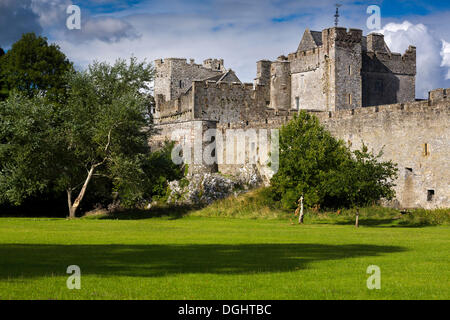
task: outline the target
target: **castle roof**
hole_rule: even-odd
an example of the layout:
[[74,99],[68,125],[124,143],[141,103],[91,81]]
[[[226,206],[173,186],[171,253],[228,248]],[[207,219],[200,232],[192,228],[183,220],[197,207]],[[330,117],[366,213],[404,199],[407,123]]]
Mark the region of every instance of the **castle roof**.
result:
[[[226,82],[231,83],[236,82],[241,83],[240,79],[237,76],[233,70],[230,69],[225,72],[209,77],[201,79],[197,79],[200,81],[214,81],[218,83],[221,82]],[[187,93],[192,87],[192,83],[190,83],[190,84],[183,92],[183,93]]]
[[298,51],[307,51],[322,45],[322,32],[318,31],[312,31],[308,29],[306,29],[303,36],[298,48]]

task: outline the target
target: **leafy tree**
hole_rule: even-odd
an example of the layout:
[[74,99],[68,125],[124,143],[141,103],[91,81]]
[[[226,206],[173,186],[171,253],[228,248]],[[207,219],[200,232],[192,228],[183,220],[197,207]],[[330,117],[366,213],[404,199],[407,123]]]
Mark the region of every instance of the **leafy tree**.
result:
[[151,126],[151,118],[147,114],[147,96],[145,92],[149,90],[149,82],[153,77],[153,67],[145,62],[138,63],[133,57],[128,65],[125,60],[119,60],[112,66],[105,63],[95,63],[85,72],[67,74],[67,102],[62,108],[39,96],[30,99],[15,93],[5,102],[0,104],[0,162],[0,200],[12,202],[18,204],[27,197],[43,190],[66,191],[69,210],[69,217],[74,218],[93,178],[108,179],[115,188],[129,194],[141,194],[142,183],[145,173],[142,168],[143,162],[148,154],[148,138]]
[[383,198],[391,199],[395,195],[392,188],[396,173],[395,165],[391,162],[379,162],[381,154],[376,156],[368,152],[367,147],[353,153],[346,147],[343,141],[335,139],[319,122],[316,117],[305,112],[302,112],[280,130],[280,168],[271,181],[271,192],[275,200],[279,200],[284,208],[294,209],[298,200],[303,194],[306,207],[330,207],[355,206],[367,204]]
[[7,96],[7,90],[3,79],[4,77],[2,74],[1,69],[2,71],[2,58],[5,54],[4,50],[1,47],[0,49],[0,101],[5,99]]
[[66,85],[64,81],[66,72],[73,71],[73,65],[60,50],[58,46],[54,44],[49,45],[46,38],[42,37],[38,37],[33,33],[23,34],[21,39],[12,45],[12,47],[1,59],[0,72],[4,82],[4,86],[9,90],[15,89],[26,94],[29,98],[37,93],[44,93],[50,98],[56,101],[63,92]]

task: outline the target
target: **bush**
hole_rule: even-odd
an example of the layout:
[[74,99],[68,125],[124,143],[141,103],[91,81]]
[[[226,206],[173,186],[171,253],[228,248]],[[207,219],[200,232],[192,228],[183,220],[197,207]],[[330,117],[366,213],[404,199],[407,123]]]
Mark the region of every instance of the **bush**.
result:
[[393,162],[380,162],[381,154],[375,155],[365,146],[360,150],[352,152],[345,145],[343,141],[335,139],[319,122],[316,117],[303,111],[280,130],[280,168],[271,181],[271,189],[269,193],[274,201],[280,201],[284,209],[294,209],[297,205],[297,201],[303,194],[305,206],[311,208],[336,208],[343,207],[364,206],[372,204],[383,198],[390,200],[395,196],[393,182],[397,176],[397,170]]

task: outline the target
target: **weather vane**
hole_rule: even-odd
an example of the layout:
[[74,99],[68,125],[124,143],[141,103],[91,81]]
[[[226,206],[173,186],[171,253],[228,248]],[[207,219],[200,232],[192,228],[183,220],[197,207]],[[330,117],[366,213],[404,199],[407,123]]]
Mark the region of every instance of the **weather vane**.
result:
[[338,27],[340,14],[339,13],[339,8],[342,7],[342,4],[338,4],[334,5],[336,6],[336,13],[334,17],[335,17],[335,26]]

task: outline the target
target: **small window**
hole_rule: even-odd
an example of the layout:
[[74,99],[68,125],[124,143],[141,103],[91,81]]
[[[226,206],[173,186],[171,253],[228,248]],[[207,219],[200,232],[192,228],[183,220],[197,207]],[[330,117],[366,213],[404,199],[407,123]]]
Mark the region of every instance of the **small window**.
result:
[[299,97],[296,97],[295,100],[295,106],[296,110],[299,110],[300,108],[300,104]]
[[431,152],[430,154],[430,147],[428,143],[425,143],[423,147],[423,155],[426,156],[430,156]]
[[179,83],[179,88],[182,88],[182,80],[180,80]]
[[352,96],[353,95],[349,94],[347,96],[347,104],[350,105],[352,104]]
[[433,190],[427,190],[427,201],[429,202],[433,201],[435,195],[435,191]]
[[349,66],[349,75],[352,75],[352,68],[353,67]]

